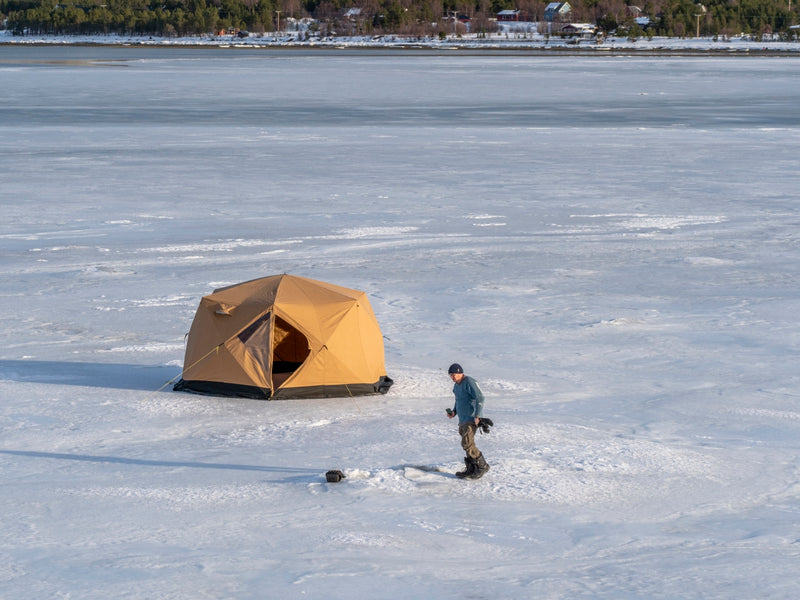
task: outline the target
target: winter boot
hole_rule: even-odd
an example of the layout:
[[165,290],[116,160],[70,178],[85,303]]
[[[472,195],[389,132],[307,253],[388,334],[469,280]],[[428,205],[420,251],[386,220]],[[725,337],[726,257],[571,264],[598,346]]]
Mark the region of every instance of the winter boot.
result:
[[482,477],[490,468],[490,467],[486,462],[482,454],[481,453],[477,459],[472,459],[475,466],[473,471],[466,475],[466,478],[473,479],[478,479]]
[[462,471],[456,472],[455,476],[461,479],[467,478],[473,473],[475,472],[476,466],[475,460],[468,456],[465,456],[464,460],[466,468]]

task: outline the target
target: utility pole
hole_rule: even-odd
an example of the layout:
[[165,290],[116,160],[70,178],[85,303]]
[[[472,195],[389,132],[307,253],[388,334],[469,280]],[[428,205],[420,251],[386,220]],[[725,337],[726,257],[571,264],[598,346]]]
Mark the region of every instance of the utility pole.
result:
[[697,5],[702,12],[694,15],[696,18],[696,38],[700,38],[700,17],[705,15],[708,12],[705,6],[701,4]]
[[280,30],[280,16],[281,10],[277,10],[275,11],[277,14],[277,31],[279,34]]

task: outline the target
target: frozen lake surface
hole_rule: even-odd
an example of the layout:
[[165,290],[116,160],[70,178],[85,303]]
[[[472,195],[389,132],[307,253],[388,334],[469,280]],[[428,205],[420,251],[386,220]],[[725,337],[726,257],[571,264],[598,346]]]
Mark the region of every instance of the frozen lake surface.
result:
[[[4,214],[0,234],[0,328],[0,473],[0,596],[12,598],[243,598],[282,597],[633,599],[795,598],[800,554],[800,412],[797,391],[799,230],[800,60],[759,57],[526,56],[485,53],[193,49],[0,47],[0,197]],[[164,384],[180,375],[185,335],[201,296],[225,285],[284,271],[367,291],[385,336],[387,371],[396,383],[387,396],[317,401],[256,402],[175,394]],[[457,360],[481,383],[496,429],[477,440],[493,469],[477,483],[450,476],[462,463],[458,437],[443,409],[453,403],[446,367]],[[323,472],[336,467],[349,475],[341,484],[325,484]],[[408,464],[437,465],[447,473],[419,473]]]

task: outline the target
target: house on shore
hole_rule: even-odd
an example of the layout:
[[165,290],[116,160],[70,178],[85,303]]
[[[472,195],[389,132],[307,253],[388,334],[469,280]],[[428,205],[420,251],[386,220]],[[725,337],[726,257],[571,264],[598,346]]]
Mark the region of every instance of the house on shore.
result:
[[570,23],[563,26],[560,30],[560,34],[563,36],[576,39],[586,40],[595,38],[597,32],[597,28],[595,25],[588,23]]
[[549,23],[565,21],[567,15],[571,12],[571,7],[568,2],[551,2],[545,7],[544,16],[544,20]]
[[497,13],[497,18],[498,22],[513,22],[528,21],[527,17],[519,10],[502,10]]

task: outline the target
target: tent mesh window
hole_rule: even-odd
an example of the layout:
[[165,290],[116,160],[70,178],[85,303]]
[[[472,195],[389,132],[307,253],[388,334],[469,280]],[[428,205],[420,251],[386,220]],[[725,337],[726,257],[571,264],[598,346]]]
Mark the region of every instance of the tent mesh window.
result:
[[268,312],[239,333],[237,337],[244,346],[247,351],[261,367],[263,372],[267,373],[269,366],[269,343],[270,321],[270,313]]
[[239,333],[238,337],[241,343],[246,345],[250,338],[266,325],[269,325],[270,313],[268,312]]

